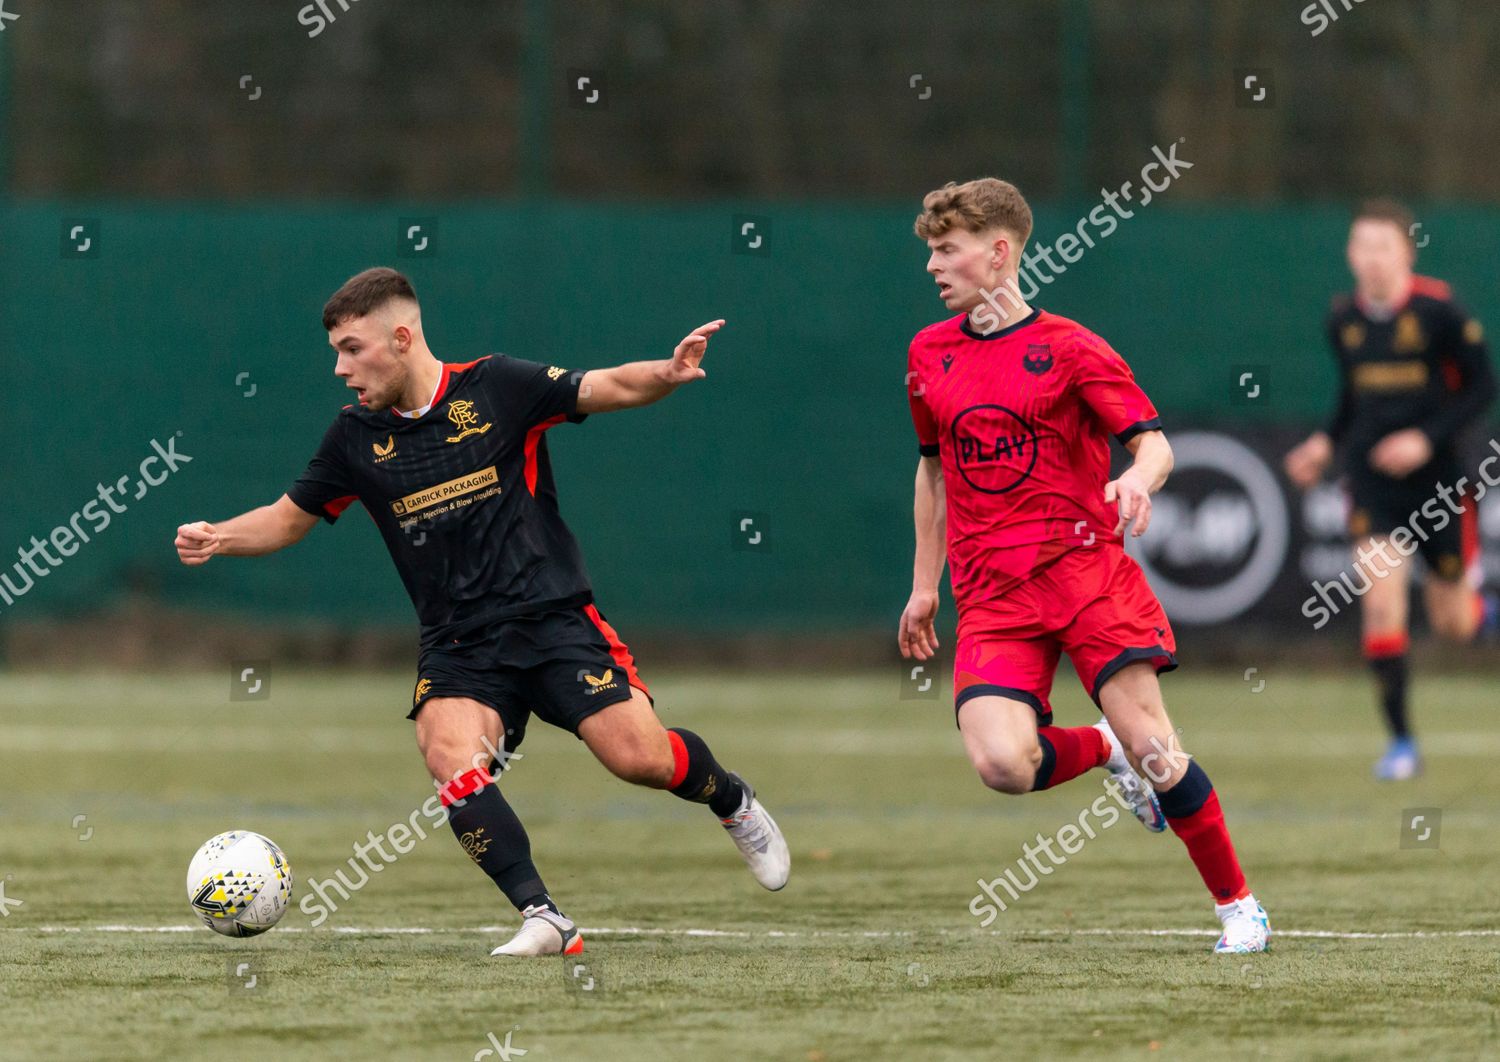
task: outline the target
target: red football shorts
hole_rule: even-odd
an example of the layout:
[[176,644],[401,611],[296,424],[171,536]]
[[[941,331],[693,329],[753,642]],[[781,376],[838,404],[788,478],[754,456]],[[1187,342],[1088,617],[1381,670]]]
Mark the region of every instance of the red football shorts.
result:
[[1066,651],[1085,689],[1097,704],[1101,687],[1126,664],[1149,660],[1159,673],[1176,668],[1175,635],[1140,566],[1117,545],[1107,544],[1098,549],[1072,549],[1043,570],[1019,582],[991,600],[969,605],[960,612],[954,676],[955,712],[973,697],[997,695],[1025,702],[1037,712],[1039,726],[1053,721],[1049,697],[1060,653]]

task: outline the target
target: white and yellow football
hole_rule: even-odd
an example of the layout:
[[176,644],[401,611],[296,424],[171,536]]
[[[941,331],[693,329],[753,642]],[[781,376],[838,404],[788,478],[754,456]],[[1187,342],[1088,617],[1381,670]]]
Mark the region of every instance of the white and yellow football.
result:
[[201,846],[190,863],[186,883],[188,900],[194,911],[207,926],[220,934],[233,937],[253,936],[271,929],[281,918],[289,905],[293,884],[292,870],[283,852],[267,838],[251,831],[235,830],[215,836]]

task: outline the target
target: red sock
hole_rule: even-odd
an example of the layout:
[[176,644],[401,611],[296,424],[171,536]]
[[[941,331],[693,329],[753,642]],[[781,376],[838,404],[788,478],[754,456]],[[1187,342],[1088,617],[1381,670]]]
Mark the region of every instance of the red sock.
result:
[[1184,817],[1167,817],[1170,827],[1184,843],[1205,884],[1220,904],[1243,898],[1249,892],[1230,837],[1216,792],[1210,791],[1207,798],[1197,810]]
[[1032,791],[1047,789],[1062,784],[1107,761],[1109,753],[1108,743],[1101,732],[1093,726],[1065,728],[1045,726],[1038,728],[1038,737],[1044,757],[1038,768]]

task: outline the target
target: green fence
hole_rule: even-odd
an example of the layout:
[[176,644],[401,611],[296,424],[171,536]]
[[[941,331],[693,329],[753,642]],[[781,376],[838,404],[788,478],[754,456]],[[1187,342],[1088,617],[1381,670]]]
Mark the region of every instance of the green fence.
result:
[[[730,321],[708,354],[709,378],[655,407],[555,430],[550,438],[565,513],[585,547],[601,606],[635,625],[720,632],[763,627],[819,629],[893,622],[910,583],[910,484],[916,456],[902,388],[906,341],[943,312],[923,271],[925,248],[909,233],[914,207],[743,204],[684,208],[539,205],[221,208],[71,203],[0,207],[0,342],[9,386],[0,552],[6,559],[71,516],[171,437],[192,462],[148,492],[10,606],[0,604],[0,619],[49,616],[106,604],[128,588],[188,607],[371,623],[411,622],[410,609],[371,523],[358,512],[270,559],[220,559],[199,570],[180,567],[170,544],[178,522],[226,517],[277,497],[296,476],[345,398],[318,318],[324,298],[353,271],[382,262],[409,272],[423,300],[426,334],[438,357],[457,362],[496,350],[580,368],[666,354],[688,328],[716,316]],[[1345,285],[1342,210],[1175,209],[1162,202],[1140,210],[1042,292],[1040,306],[1079,319],[1115,343],[1172,424],[1309,423],[1326,415],[1335,382],[1319,325],[1330,293]],[[1493,320],[1500,305],[1490,251],[1500,240],[1500,212],[1424,210],[1423,270],[1448,278],[1475,312]],[[766,524],[762,550],[732,549],[736,520],[747,511]],[[1077,224],[1073,214],[1039,209],[1035,235],[1045,241]],[[735,253],[741,215],[755,220],[763,253]],[[424,253],[401,257],[410,224],[432,235]],[[1246,369],[1264,386],[1254,403],[1237,386]]]

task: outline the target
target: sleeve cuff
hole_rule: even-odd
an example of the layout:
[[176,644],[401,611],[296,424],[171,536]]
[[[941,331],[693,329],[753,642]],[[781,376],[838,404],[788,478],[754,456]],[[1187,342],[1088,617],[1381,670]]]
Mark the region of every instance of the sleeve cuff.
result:
[[936,443],[930,444],[919,444],[919,454],[923,457],[932,457],[939,456],[940,452],[940,446]]
[[1120,444],[1124,445],[1136,436],[1144,432],[1162,430],[1162,425],[1160,417],[1153,417],[1135,423],[1117,433],[1115,437]]
[[578,412],[577,408],[584,375],[584,371],[576,371],[570,376],[571,390],[565,415],[569,423],[582,423],[590,414]]
[[320,517],[331,524],[336,522],[340,515],[358,498],[354,494],[333,499],[321,505],[310,502],[302,497],[297,492],[288,491],[287,496],[292,502],[305,512],[316,517]]

